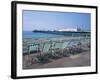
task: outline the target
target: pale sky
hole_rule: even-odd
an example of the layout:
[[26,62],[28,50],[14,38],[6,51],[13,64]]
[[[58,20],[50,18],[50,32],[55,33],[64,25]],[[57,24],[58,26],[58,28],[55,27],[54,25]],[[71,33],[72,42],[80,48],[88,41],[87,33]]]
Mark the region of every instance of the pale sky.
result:
[[34,11],[23,10],[23,30],[26,31],[41,30],[57,30],[67,28],[77,28],[77,26],[83,30],[88,31],[90,31],[91,23],[91,14],[89,13],[81,13],[65,12],[54,12],[40,11],[36,11],[32,10]]

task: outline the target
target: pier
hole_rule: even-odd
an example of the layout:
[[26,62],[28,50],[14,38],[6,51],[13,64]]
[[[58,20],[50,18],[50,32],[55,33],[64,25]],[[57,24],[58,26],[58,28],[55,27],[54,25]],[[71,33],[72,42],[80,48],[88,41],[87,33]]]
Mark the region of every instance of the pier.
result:
[[73,31],[75,32],[69,31],[41,31],[35,30],[32,32],[40,33],[53,34],[66,36],[76,36],[74,37],[79,36],[90,36],[92,34],[89,32],[84,32],[76,31],[78,32]]

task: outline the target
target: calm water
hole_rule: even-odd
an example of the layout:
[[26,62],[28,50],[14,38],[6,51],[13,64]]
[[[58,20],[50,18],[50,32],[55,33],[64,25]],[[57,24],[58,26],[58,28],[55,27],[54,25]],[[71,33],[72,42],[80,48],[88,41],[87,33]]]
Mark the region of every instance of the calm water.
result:
[[[79,32],[60,32],[56,34],[51,34],[38,32],[27,31],[23,31],[23,38],[55,38],[68,36],[72,36],[76,37],[81,36],[79,37],[86,36],[88,34],[89,36],[90,33]],[[53,33],[55,33],[54,31]],[[61,34],[63,33],[63,35]],[[60,35],[57,35],[58,34]]]
[[63,35],[50,34],[40,33],[38,33],[30,31],[23,31],[23,38],[51,38],[62,37]]

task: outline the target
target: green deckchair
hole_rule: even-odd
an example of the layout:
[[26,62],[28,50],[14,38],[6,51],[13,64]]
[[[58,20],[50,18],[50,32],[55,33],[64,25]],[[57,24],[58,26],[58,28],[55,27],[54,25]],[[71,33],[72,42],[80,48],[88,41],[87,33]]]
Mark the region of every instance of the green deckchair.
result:
[[49,54],[49,58],[54,58],[52,59],[57,58],[61,57],[59,54],[60,51],[59,51],[62,47],[63,42],[61,41],[52,41],[52,46],[50,51],[52,52]]
[[63,41],[63,42],[60,52],[61,50],[61,55],[66,56],[68,56],[68,49],[69,41]]
[[32,61],[34,61],[38,63],[42,63],[40,64],[48,62],[49,60],[47,55],[50,50],[51,46],[51,42],[49,41],[50,42],[45,42],[41,44],[40,43],[41,49],[41,50],[40,54],[37,55],[33,57]]
[[28,45],[28,53],[30,54],[32,51],[34,53],[35,51],[35,53],[38,52],[39,52],[39,44],[33,43],[32,43]]

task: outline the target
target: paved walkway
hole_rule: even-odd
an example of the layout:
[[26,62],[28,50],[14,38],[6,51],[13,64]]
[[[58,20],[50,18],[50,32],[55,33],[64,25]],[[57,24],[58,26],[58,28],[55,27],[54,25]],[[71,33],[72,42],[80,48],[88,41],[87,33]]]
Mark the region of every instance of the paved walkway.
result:
[[[38,68],[50,68],[63,67],[77,67],[86,66],[90,66],[91,65],[90,62],[91,64],[90,57],[90,52],[88,51],[86,52],[84,52],[80,54],[68,57],[60,58],[62,59],[53,60],[52,62],[45,64],[42,65],[38,64],[34,64],[27,68],[33,68],[31,69]],[[24,68],[25,68],[25,67],[24,66]]]

